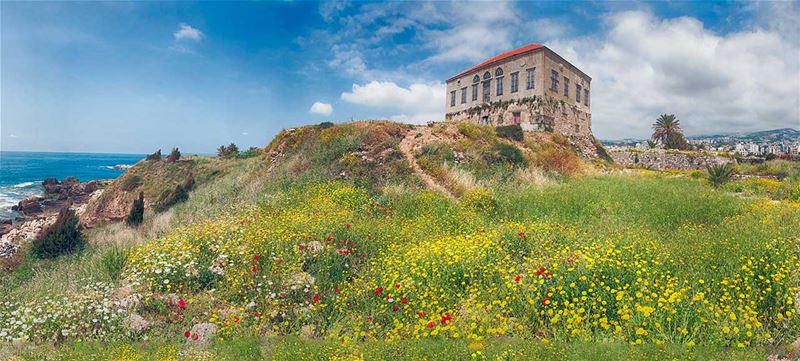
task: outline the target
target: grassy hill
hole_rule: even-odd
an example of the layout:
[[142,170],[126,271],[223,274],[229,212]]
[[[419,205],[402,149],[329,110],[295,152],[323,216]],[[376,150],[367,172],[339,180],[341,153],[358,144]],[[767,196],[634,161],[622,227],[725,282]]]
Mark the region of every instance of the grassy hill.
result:
[[[110,186],[110,195],[90,207],[101,210],[109,200],[140,190],[155,200],[190,174],[198,180],[188,199],[162,212],[146,211],[144,225],[134,229],[108,221],[86,232],[91,245],[81,252],[48,261],[29,258],[0,280],[0,338],[5,338],[0,355],[25,359],[310,359],[576,359],[764,359],[769,354],[788,355],[799,332],[800,203],[787,199],[774,200],[756,195],[743,197],[709,186],[703,177],[646,171],[621,171],[600,159],[582,156],[570,140],[548,133],[526,133],[520,138],[501,129],[462,124],[416,127],[388,122],[357,122],[340,125],[323,124],[283,131],[257,156],[245,159],[188,159],[180,164],[140,163]],[[212,326],[217,329],[210,343],[200,328]]]

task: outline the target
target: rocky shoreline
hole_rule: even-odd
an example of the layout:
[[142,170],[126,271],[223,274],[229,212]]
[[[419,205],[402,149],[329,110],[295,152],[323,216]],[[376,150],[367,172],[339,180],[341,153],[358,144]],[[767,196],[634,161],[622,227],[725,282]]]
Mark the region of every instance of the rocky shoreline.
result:
[[16,220],[3,220],[0,224],[0,258],[9,257],[15,254],[17,249],[24,243],[33,239],[45,228],[52,224],[63,207],[68,207],[72,209],[79,215],[83,213],[88,203],[102,194],[103,188],[109,184],[111,180],[94,180],[86,182],[80,182],[76,177],[68,177],[60,181],[54,178],[49,178],[42,182],[45,193],[41,196],[31,196],[19,202],[12,210],[20,213],[22,217]]

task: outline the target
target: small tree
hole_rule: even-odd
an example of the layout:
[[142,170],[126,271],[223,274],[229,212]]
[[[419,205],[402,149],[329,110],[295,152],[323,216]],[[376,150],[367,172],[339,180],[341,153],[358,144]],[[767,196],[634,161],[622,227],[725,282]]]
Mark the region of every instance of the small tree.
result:
[[62,208],[57,217],[55,223],[43,230],[35,240],[31,243],[31,250],[32,254],[39,258],[54,258],[66,253],[70,253],[81,248],[85,245],[85,240],[81,232],[77,217],[74,212],[67,207]]
[[713,187],[717,187],[731,180],[734,173],[734,167],[732,163],[726,163],[722,164],[718,164],[708,167],[707,169],[709,176],[709,180]]
[[503,126],[499,126],[495,128],[496,134],[501,137],[517,141],[523,141],[524,137],[523,130],[519,124],[513,124],[511,125]]
[[162,156],[161,153],[161,149],[158,149],[157,151],[147,156],[146,159],[148,161],[160,161]]
[[657,145],[653,140],[649,139],[647,141],[647,146],[651,149],[652,149],[656,148],[656,144]]
[[222,158],[225,158],[234,156],[238,154],[239,150],[237,146],[233,143],[232,143],[227,146],[223,145],[218,148],[217,151],[217,155]]
[[177,147],[173,148],[169,155],[167,156],[166,161],[169,163],[173,163],[177,161],[181,158],[181,154],[179,151]]
[[131,209],[129,214],[126,219],[127,224],[132,227],[137,226],[143,222],[144,204],[144,197],[143,192],[140,192],[138,198],[134,201]]

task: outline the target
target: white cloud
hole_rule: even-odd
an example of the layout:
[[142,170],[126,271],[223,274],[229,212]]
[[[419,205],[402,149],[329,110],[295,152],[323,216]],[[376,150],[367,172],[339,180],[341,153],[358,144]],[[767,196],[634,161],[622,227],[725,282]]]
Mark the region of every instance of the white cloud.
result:
[[204,36],[203,32],[198,29],[186,24],[182,23],[177,31],[173,34],[176,41],[184,40],[185,39],[192,40],[198,42],[202,40]]
[[18,136],[14,134],[9,134],[9,138],[18,138]]
[[317,101],[318,102],[313,103],[309,110],[309,112],[313,114],[317,114],[325,116],[328,116],[332,114],[333,110],[333,108],[331,104]]
[[393,82],[387,81],[372,81],[363,85],[353,84],[351,92],[342,93],[340,98],[350,103],[376,108],[389,114],[400,113],[389,117],[394,120],[418,123],[443,120],[444,116],[445,94],[445,85],[441,83],[428,84],[420,83],[415,83],[406,88],[400,86]]
[[800,126],[800,49],[784,36],[797,36],[758,28],[720,35],[708,29],[697,19],[689,17],[661,19],[648,12],[632,11],[610,14],[605,19],[607,32],[602,36],[552,42],[549,46],[593,77],[592,88],[593,129],[600,138],[644,137],[649,135],[651,123],[660,113],[675,113],[688,134],[740,131]]
[[241,135],[246,136],[250,135],[249,134],[248,132],[242,132]]

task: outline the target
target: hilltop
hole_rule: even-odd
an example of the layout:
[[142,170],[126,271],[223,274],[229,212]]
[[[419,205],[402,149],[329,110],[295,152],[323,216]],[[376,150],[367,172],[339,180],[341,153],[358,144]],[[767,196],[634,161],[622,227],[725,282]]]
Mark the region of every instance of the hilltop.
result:
[[[800,257],[800,186],[792,198],[800,176],[749,183],[787,190],[771,200],[759,192],[744,197],[710,185],[703,173],[623,169],[606,161],[603,148],[592,141],[578,141],[550,132],[518,132],[516,128],[454,123],[418,127],[386,121],[327,123],[284,130],[258,151],[224,157],[191,157],[174,162],[140,161],[87,206],[86,248],[48,261],[21,253],[0,281],[5,300],[0,305],[0,356],[30,359],[222,359],[233,360],[337,359],[447,360],[480,359],[643,359],[764,359],[769,354],[790,358],[800,326]],[[141,191],[145,198],[144,223],[134,228],[116,221]],[[187,197],[173,197],[181,187]]]

